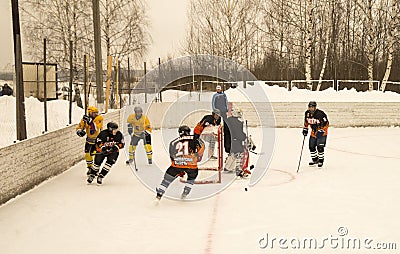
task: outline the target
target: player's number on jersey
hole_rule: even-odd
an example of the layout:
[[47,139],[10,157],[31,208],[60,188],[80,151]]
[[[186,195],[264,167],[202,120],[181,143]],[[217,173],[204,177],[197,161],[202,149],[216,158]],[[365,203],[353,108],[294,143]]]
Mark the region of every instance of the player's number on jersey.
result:
[[185,142],[178,142],[175,147],[177,151],[176,156],[188,155],[189,153],[189,142],[187,141],[183,141]]

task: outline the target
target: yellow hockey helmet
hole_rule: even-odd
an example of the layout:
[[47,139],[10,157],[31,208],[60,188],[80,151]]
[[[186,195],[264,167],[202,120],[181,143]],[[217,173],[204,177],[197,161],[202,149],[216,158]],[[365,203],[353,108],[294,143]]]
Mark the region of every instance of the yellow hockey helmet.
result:
[[88,110],[88,114],[95,113],[99,113],[98,109],[97,108],[93,106],[89,106],[87,110]]

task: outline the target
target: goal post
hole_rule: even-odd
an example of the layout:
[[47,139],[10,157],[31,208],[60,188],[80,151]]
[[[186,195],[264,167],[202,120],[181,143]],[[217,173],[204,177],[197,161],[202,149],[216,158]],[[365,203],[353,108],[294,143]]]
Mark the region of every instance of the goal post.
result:
[[[221,174],[223,167],[223,126],[217,126],[215,127],[206,127],[200,137],[200,139],[204,142],[205,148],[204,153],[202,159],[198,164],[198,175],[195,181],[195,184],[208,184],[221,183]],[[181,182],[186,182],[186,175],[180,178]]]

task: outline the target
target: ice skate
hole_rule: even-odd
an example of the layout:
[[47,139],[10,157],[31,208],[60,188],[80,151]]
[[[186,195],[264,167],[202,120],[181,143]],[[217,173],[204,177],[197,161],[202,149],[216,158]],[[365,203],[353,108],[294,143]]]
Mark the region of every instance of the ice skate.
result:
[[87,181],[89,184],[92,183],[95,177],[93,174],[90,174],[87,179]]
[[190,189],[187,189],[186,186],[181,195],[181,199],[186,199],[186,198],[189,194],[190,193]]
[[97,184],[101,185],[103,182],[103,177],[102,176],[98,176],[97,179]]
[[164,191],[162,189],[158,188],[156,188],[156,199],[159,200],[161,199],[164,193]]
[[183,192],[181,195],[181,199],[183,200],[186,199],[187,195],[187,194]]
[[316,166],[318,164],[318,160],[313,160],[309,162],[309,166]]

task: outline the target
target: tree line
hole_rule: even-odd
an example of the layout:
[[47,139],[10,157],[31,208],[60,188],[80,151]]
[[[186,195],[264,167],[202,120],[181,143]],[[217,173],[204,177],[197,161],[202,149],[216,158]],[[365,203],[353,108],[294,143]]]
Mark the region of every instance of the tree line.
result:
[[[60,72],[68,72],[70,64],[70,41],[72,41],[74,74],[75,79],[83,75],[84,55],[89,55],[89,65],[93,72],[94,60],[94,49],[92,1],[82,0],[20,0],[22,30],[24,34],[24,51],[30,55],[33,61],[43,62],[43,38],[47,39],[47,62],[58,63]],[[148,50],[151,41],[148,31],[149,22],[147,17],[145,0],[99,0],[100,7],[103,65],[106,66],[108,56],[121,60],[123,64],[126,64],[128,56],[132,64],[139,63]]]
[[[400,70],[399,66],[400,56],[399,34],[400,26],[400,2],[396,0],[213,0],[192,0],[190,4],[188,33],[186,37],[185,52],[192,54],[211,54],[225,57],[243,65],[254,73],[261,80],[292,80],[296,79],[307,80],[347,79],[360,80],[382,80],[381,89],[385,89],[386,81],[400,81]],[[372,81],[368,87],[372,91]]]

